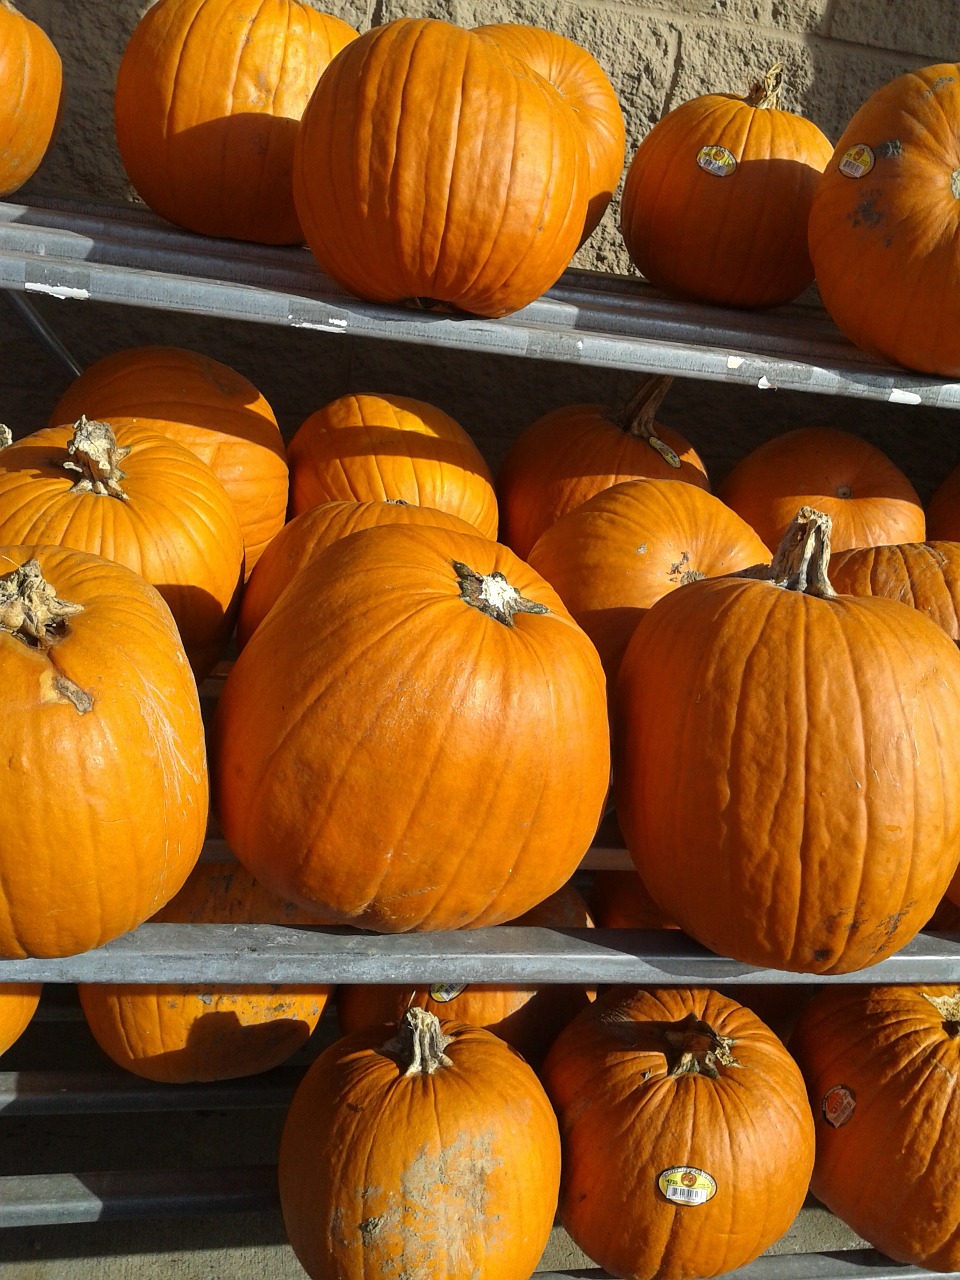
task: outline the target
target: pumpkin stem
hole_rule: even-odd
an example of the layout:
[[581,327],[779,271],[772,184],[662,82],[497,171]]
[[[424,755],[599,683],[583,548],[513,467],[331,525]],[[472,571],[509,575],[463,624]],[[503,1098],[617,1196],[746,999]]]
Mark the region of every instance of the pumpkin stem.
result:
[[451,1043],[451,1038],[445,1035],[435,1014],[418,1006],[412,1006],[406,1010],[398,1026],[397,1035],[382,1046],[382,1051],[397,1058],[405,1077],[435,1074],[440,1068],[451,1066],[453,1062],[443,1053],[446,1046]]
[[0,576],[0,630],[9,633],[32,648],[48,649],[66,632],[67,619],[82,611],[83,605],[58,599],[54,590],[43,578],[39,564],[35,559],[29,559],[18,568]]
[[713,1079],[718,1078],[719,1072],[717,1065],[735,1067],[741,1065],[732,1054],[734,1040],[720,1035],[707,1023],[691,1012],[679,1022],[659,1024],[668,1066],[668,1074],[675,1077],[686,1074],[701,1074]]
[[960,990],[951,995],[933,996],[926,992],[922,994],[934,1007],[943,1020],[943,1028],[947,1035],[954,1039],[960,1036]]
[[119,464],[131,450],[128,446],[120,446],[111,427],[106,423],[87,419],[83,414],[74,427],[74,434],[67,446],[67,452],[73,460],[63,463],[65,470],[79,472],[81,477],[72,487],[74,492],[88,492],[103,496],[110,496],[126,501],[128,497],[120,486],[120,481],[126,477]]
[[778,61],[766,74],[762,79],[752,84],[745,100],[748,105],[762,109],[781,109],[781,94],[785,71],[784,65]]
[[506,626],[513,626],[513,616],[518,613],[546,614],[550,611],[545,605],[522,596],[518,590],[512,586],[499,570],[487,575],[480,574],[461,562],[453,561],[453,567],[459,580],[461,597],[466,603]]
[[822,598],[835,598],[837,594],[830,583],[827,574],[830,555],[830,542],[832,521],[829,515],[807,506],[800,509],[783,536],[769,569],[761,574],[779,587]]
[[613,420],[618,427],[631,437],[645,441],[660,454],[669,466],[679,469],[682,465],[679,456],[657,434],[656,414],[673,381],[673,377],[665,375],[651,375],[643,381],[621,411],[614,416]]
[[12,444],[13,438],[12,431],[6,424],[0,423],[0,451]]

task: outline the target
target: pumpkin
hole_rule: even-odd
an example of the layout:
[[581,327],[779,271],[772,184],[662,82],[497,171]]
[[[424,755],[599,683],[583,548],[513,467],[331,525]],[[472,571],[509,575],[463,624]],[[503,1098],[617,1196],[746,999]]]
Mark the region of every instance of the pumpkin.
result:
[[497,503],[488,466],[470,436],[453,418],[431,404],[404,396],[358,394],[340,397],[309,416],[295,433],[287,448],[291,473],[291,511],[294,516],[323,502],[400,500],[445,511],[463,518],[485,536],[494,538],[497,532]]
[[533,301],[556,281],[579,245],[592,193],[586,137],[575,110],[555,87],[489,37],[435,19],[403,17],[369,30],[345,48],[323,75],[304,112],[294,151],[293,182],[296,206],[308,244],[323,269],[352,294],[374,301],[439,305],[489,317],[506,315]]
[[52,141],[58,124],[62,85],[62,64],[58,52],[42,28],[21,13],[10,0],[0,0],[0,198],[8,196],[19,189],[37,170]]
[[640,478],[679,479],[709,490],[704,465],[692,446],[680,433],[659,423],[655,416],[673,378],[656,376],[644,380],[626,405],[618,409],[603,404],[578,404],[560,407],[539,418],[519,436],[507,452],[496,478],[502,525],[502,539],[524,559],[542,533],[555,521],[601,491],[623,481]]
[[402,500],[390,499],[379,501],[332,501],[309,508],[288,522],[269,545],[256,571],[250,578],[243,593],[237,620],[237,638],[240,648],[244,645],[282,592],[305,565],[334,541],[365,528],[394,523],[449,528],[465,533],[477,533],[475,528],[457,516],[430,507],[413,505]]
[[515,1280],[532,1275],[553,1226],[560,1174],[560,1143],[553,1109],[531,1068],[509,1046],[485,1029],[439,1020],[426,1010],[411,1008],[397,1028],[379,1027],[344,1037],[316,1058],[296,1090],[282,1130],[278,1162],[280,1200],[287,1236],[304,1270],[315,1280],[335,1276],[340,1280],[390,1276],[432,1280],[481,1275],[484,1280]]
[[750,526],[714,496],[692,485],[657,479],[640,479],[621,483],[599,493],[556,521],[538,540],[526,559],[549,582],[596,645],[613,695],[617,672],[629,639],[645,611],[661,597],[690,582],[770,562],[770,553]]
[[809,973],[845,973],[870,966],[900,948],[924,926],[948,886],[960,852],[960,651],[938,626],[915,610],[886,598],[837,595],[828,582],[829,516],[802,508],[765,577],[748,573],[694,582],[657,602],[639,623],[622,661],[616,694],[614,782],[618,817],[634,863],[657,904],[687,933],[714,951],[750,964]]
[[814,1157],[814,1127],[801,1074],[778,1038],[752,1012],[714,990],[670,988],[649,991],[621,986],[607,990],[560,1034],[547,1057],[542,1077],[559,1119],[562,1145],[561,1222],[577,1245],[608,1273],[638,1280],[684,1280],[712,1276],[744,1266],[786,1233],[805,1199]]
[[284,444],[272,409],[254,385],[230,367],[201,353],[171,346],[143,346],[112,353],[87,367],[64,391],[49,418],[50,427],[75,422],[82,416],[99,419],[119,416],[132,419],[177,441],[204,461],[219,479],[235,507],[243,535],[245,574],[248,578],[263,551],[284,524],[288,495],[288,476]]
[[831,557],[829,572],[832,585],[840,594],[883,596],[912,606],[938,624],[955,642],[960,640],[960,542],[930,541],[886,545],[851,549]]
[[816,189],[809,217],[809,245],[822,302],[839,329],[855,344],[878,357],[926,373],[949,377],[960,375],[960,272],[957,253],[960,242],[960,149],[956,124],[960,109],[960,63],[943,63],[920,68],[895,78],[870,96],[855,114],[840,139]]
[[588,897],[589,909],[597,928],[622,928],[640,930],[654,930],[676,927],[664,914],[653,900],[636,870],[600,870],[593,873],[591,889]]
[[925,520],[919,497],[907,477],[880,449],[852,433],[832,428],[802,427],[771,438],[754,449],[735,466],[718,488],[718,496],[755,529],[769,548],[775,550],[800,506],[810,505],[828,514],[833,521],[832,548],[837,553],[851,548],[923,540],[926,532]]
[[806,1080],[816,1124],[816,1159],[810,1187],[820,1201],[886,1257],[933,1271],[956,1272],[960,1267],[960,1101],[954,1084],[960,1071],[960,986],[920,983],[916,985],[829,987],[816,994],[797,1023],[790,1046]]
[[0,957],[11,958],[68,956],[97,947],[144,922],[177,892],[199,856],[207,817],[207,765],[197,689],[171,615],[159,592],[131,570],[96,556],[57,546],[0,548],[0,755],[6,764],[0,776]]
[[110,423],[80,419],[76,425],[41,429],[0,451],[0,541],[14,544],[55,543],[100,555],[133,569],[159,590],[172,611],[193,669],[199,678],[214,667],[227,645],[238,603],[243,561],[242,535],[236,513],[225,491],[208,466],[181,445],[132,419],[114,417]]
[[654,287],[679,297],[726,306],[749,308],[771,307],[793,299],[813,281],[814,273],[807,247],[807,220],[816,184],[832,153],[831,143],[813,122],[781,107],[783,68],[778,64],[745,95],[710,93],[683,103],[654,124],[639,145],[628,168],[621,201],[621,233],[631,261]]
[[610,769],[604,678],[595,649],[548,585],[506,548],[484,538],[434,528],[390,525],[364,530],[333,544],[303,569],[251,637],[225,680],[215,716],[212,748],[220,825],[235,855],[273,892],[342,923],[388,932],[495,924],[517,918],[567,882],[590,845],[604,804]]
[[625,159],[625,129],[623,115],[615,92],[602,68],[593,55],[577,43],[551,31],[518,23],[499,23],[476,27],[474,31],[515,55],[554,86],[576,114],[583,128],[587,146],[590,188],[586,220],[581,237],[581,243],[587,239],[599,223],[619,183]]
[[34,983],[2,983],[0,987],[0,1054],[4,1053],[18,1040],[32,1020],[38,1006],[42,990],[42,984]]
[[[408,1007],[416,1006],[430,1011],[442,1020],[452,1020],[486,1028],[517,1049],[536,1070],[559,1032],[591,999],[584,987],[550,983],[538,988],[525,988],[515,985],[438,983],[419,986],[393,986],[373,984],[344,984],[337,989],[337,1009],[340,1025],[345,1033],[400,1020]],[[592,923],[584,898],[572,885],[567,885],[511,923],[518,926],[570,929],[589,927]]]
[[932,495],[927,505],[926,515],[927,535],[932,539],[943,541],[960,541],[960,466],[957,466],[942,480]]
[[[330,986],[234,986],[90,983],[78,985],[80,1003],[88,1025],[99,1046],[116,1064],[140,1077],[171,1083],[220,1080],[259,1073],[282,1063],[305,1044],[317,1024],[331,990]],[[323,922],[268,893],[235,861],[200,862],[178,894],[152,917],[153,923],[173,923],[317,925]]]
[[121,160],[136,191],[153,210],[178,225],[202,234],[272,244],[303,243],[303,235],[294,206],[291,175],[295,140],[300,119],[318,79],[335,54],[358,35],[346,22],[298,0],[159,0],[143,14],[119,62],[114,100],[114,123]]

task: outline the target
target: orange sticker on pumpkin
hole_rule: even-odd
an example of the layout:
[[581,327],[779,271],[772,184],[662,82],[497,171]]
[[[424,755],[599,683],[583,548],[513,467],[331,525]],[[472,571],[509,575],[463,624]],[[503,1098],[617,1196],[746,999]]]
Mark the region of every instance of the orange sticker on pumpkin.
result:
[[839,1128],[846,1124],[852,1116],[856,1106],[855,1092],[844,1085],[835,1085],[826,1092],[821,1101],[821,1111],[825,1122],[834,1128]]

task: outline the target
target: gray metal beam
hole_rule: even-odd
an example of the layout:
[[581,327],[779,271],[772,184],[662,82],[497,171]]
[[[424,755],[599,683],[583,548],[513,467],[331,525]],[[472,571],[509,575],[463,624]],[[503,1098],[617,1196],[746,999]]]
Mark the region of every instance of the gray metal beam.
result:
[[285,1108],[289,1105],[293,1092],[303,1075],[303,1067],[279,1067],[255,1076],[207,1083],[159,1084],[118,1070],[110,1072],[48,1071],[0,1072],[0,1112],[6,1117],[88,1114],[118,1114],[215,1109]]

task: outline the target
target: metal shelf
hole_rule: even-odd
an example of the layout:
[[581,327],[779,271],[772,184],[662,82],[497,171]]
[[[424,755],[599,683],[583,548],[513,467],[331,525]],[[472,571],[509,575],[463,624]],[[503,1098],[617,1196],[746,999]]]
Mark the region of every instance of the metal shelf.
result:
[[670,301],[638,279],[571,270],[545,296],[513,315],[497,321],[371,304],[353,299],[321,273],[306,249],[254,245],[203,237],[177,229],[141,207],[96,205],[50,200],[31,205],[0,202],[0,288],[64,299],[108,302],[313,330],[336,336],[352,335],[462,350],[642,372],[662,373],[764,388],[770,387],[908,404],[960,409],[960,385],[884,366],[847,342],[819,306],[794,304],[765,312],[745,312]]

